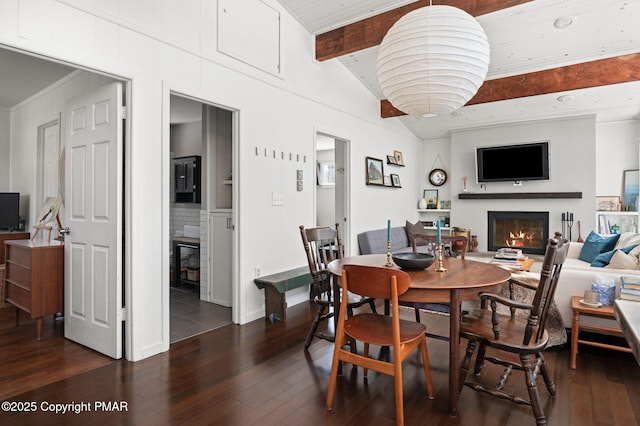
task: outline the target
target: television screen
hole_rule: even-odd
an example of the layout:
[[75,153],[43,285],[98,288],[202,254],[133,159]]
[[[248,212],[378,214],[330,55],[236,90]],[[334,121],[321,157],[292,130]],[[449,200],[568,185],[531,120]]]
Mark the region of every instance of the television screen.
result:
[[19,216],[20,194],[18,193],[0,192],[0,229],[18,229],[20,220]]
[[530,180],[549,180],[549,165],[548,142],[537,142],[527,144],[480,147],[476,149],[476,158],[477,182],[521,181]]

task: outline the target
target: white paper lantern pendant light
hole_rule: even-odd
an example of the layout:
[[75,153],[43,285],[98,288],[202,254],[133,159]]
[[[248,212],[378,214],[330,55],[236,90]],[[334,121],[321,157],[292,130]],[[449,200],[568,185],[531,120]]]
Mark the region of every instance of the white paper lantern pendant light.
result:
[[441,115],[451,113],[465,104],[474,96],[486,77],[489,65],[490,51],[487,36],[478,22],[470,15],[464,11],[451,6],[437,5],[417,9],[403,16],[393,25],[385,36],[380,46],[377,61],[377,77],[382,92],[393,106],[407,114],[425,117]]

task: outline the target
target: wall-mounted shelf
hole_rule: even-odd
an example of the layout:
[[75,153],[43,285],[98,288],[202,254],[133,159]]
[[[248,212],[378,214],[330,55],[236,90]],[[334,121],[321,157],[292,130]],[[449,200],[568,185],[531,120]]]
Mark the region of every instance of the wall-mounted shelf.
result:
[[565,199],[569,198],[574,199],[582,199],[582,192],[519,192],[517,193],[458,193],[458,199],[534,199]]

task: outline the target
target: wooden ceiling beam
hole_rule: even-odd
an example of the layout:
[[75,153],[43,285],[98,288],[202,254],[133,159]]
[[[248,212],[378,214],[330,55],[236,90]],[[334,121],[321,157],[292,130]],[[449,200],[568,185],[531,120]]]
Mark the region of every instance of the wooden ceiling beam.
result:
[[[546,94],[631,82],[640,80],[640,53],[626,55],[598,60],[513,76],[485,81],[476,94],[466,105],[480,104]],[[386,118],[407,115],[396,108],[387,100],[380,100],[380,107],[381,117]]]
[[[316,36],[315,48],[317,60],[322,61],[334,58],[378,45],[391,27],[398,19],[411,11],[422,7],[429,6],[431,0],[421,0],[333,30]],[[473,16],[478,16],[529,2],[534,0],[433,0],[433,5],[447,5],[456,7],[465,11]]]

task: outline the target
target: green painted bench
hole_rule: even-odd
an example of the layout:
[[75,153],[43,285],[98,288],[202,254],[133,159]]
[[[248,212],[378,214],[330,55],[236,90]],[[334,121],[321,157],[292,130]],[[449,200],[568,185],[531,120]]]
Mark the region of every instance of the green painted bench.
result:
[[265,317],[273,322],[286,320],[286,305],[285,292],[297,288],[309,285],[313,282],[308,266],[293,269],[266,276],[255,278],[254,282],[258,288],[265,290]]

